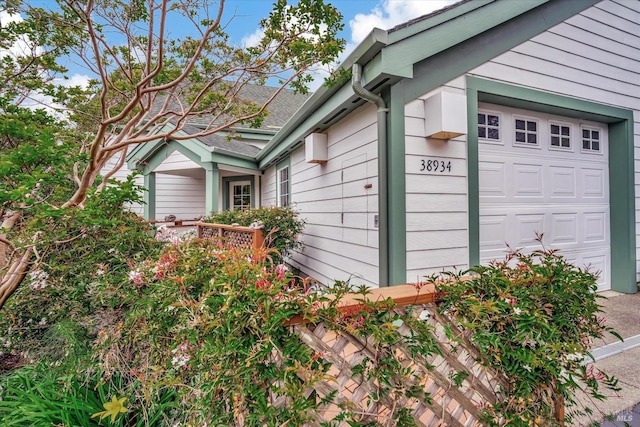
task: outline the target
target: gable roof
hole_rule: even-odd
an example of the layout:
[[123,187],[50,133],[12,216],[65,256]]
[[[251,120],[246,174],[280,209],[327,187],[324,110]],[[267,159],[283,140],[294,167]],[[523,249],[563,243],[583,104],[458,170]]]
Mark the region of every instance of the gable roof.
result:
[[[217,134],[195,137],[180,144],[183,148],[197,144],[209,147],[210,151],[223,152],[228,156],[237,156],[244,159],[250,158],[254,160],[261,149],[250,143],[250,140],[266,142],[291,118],[310,96],[284,88],[272,101],[267,108],[267,114],[259,128],[253,128],[241,123]],[[279,88],[254,84],[250,84],[243,87],[240,92],[240,97],[262,105],[268,101]],[[158,153],[161,144],[139,144],[131,151],[127,157],[129,168],[136,168]],[[183,135],[195,135],[210,123],[211,118],[207,116],[192,118],[179,134]],[[161,96],[155,104],[160,108],[166,98]],[[230,137],[229,131],[236,132],[236,138]],[[179,106],[176,101],[174,107],[179,110]]]
[[[457,77],[595,4],[601,0],[463,0],[448,7],[412,20],[386,31],[375,28],[364,40],[343,62],[342,68],[350,70],[353,64],[357,63],[363,66],[363,86],[370,91],[379,94],[391,89],[399,81],[406,83],[396,92],[403,98],[395,102],[405,103],[420,96]],[[302,145],[305,136],[310,133],[323,131],[366,102],[358,97],[353,91],[348,80],[339,85],[319,88],[284,126],[258,155],[259,166],[263,169],[273,164],[288,153]]]

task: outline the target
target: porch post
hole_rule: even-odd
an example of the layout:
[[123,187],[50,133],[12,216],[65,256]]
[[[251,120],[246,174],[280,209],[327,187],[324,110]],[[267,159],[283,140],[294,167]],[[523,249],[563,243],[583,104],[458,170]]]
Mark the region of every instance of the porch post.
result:
[[144,175],[144,187],[147,189],[144,193],[144,208],[143,215],[145,220],[155,220],[156,212],[156,172],[150,172]]
[[219,196],[219,171],[216,163],[208,163],[204,165],[206,178],[205,183],[205,206],[206,214],[208,215],[212,212],[218,212],[219,210],[218,204]]

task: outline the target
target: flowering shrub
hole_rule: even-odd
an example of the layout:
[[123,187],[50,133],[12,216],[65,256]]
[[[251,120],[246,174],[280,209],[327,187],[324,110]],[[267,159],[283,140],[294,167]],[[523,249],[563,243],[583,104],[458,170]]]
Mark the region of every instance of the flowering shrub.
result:
[[46,220],[39,218],[33,219],[33,226],[41,229],[41,240],[38,245],[40,263],[37,269],[32,270],[0,313],[0,352],[15,353],[24,352],[29,359],[37,360],[48,358],[55,361],[68,360],[78,360],[76,352],[87,352],[97,331],[106,322],[115,322],[120,314],[113,308],[122,304],[123,298],[119,285],[130,273],[132,263],[158,252],[162,245],[150,237],[150,227],[136,215],[122,209],[123,205],[136,197],[132,181],[121,185],[106,187],[100,197],[91,197],[83,210],[61,210],[54,212],[55,216]]
[[[295,315],[325,323],[327,327],[360,337],[371,337],[369,343],[376,357],[363,357],[353,371],[355,376],[379,384],[378,394],[371,397],[372,401],[398,401],[397,407],[386,415],[394,425],[411,426],[409,411],[400,405],[409,396],[430,399],[421,387],[418,373],[402,366],[403,355],[395,350],[400,340],[411,353],[427,354],[436,348],[426,324],[414,315],[395,313],[393,301],[366,302],[350,311],[341,310],[342,297],[355,290],[347,283],[339,282],[324,294],[311,291],[282,264],[263,263],[267,250],[247,251],[220,248],[215,241],[197,239],[186,243],[166,246],[160,255],[134,267],[126,286],[138,296],[125,315],[124,322],[102,332],[95,357],[108,382],[108,372],[128,373],[129,387],[117,390],[118,396],[127,397],[129,421],[141,415],[160,390],[170,390],[178,396],[172,417],[165,420],[168,425],[193,425],[298,426],[315,419],[317,408],[332,399],[309,398],[307,391],[318,381],[326,380],[331,365],[323,352],[313,350],[284,323]],[[364,416],[347,402],[337,402],[336,419],[358,424]],[[412,335],[404,337],[395,332],[403,324],[416,326]],[[362,287],[358,292],[363,296],[369,291]]]
[[[492,407],[486,408],[484,421],[490,425],[555,425],[555,399],[563,398],[570,409],[574,403],[573,393],[584,385],[594,398],[603,399],[601,387],[617,392],[617,380],[588,366],[590,345],[608,331],[620,338],[616,333],[606,326],[595,294],[597,277],[588,271],[573,266],[554,251],[540,250],[528,255],[513,251],[504,261],[494,262],[488,266],[479,266],[460,274],[449,274],[454,280],[440,282],[438,289],[442,297],[441,309],[458,318],[461,325],[472,333],[472,339],[482,352],[485,364],[506,373],[508,388],[498,391],[505,397]],[[566,414],[567,423],[584,410],[575,407]],[[460,279],[471,272],[471,278]]]
[[[294,279],[284,265],[268,266],[258,261],[264,258],[265,254],[244,251],[220,249],[215,241],[197,239],[183,244],[166,246],[161,254],[132,269],[128,284],[138,296],[127,312],[123,323],[104,331],[96,358],[106,371],[107,367],[116,372],[131,372],[130,389],[121,395],[127,396],[131,411],[139,410],[149,404],[149,394],[168,387],[178,393],[181,408],[171,422],[180,425],[233,425],[235,420],[244,418],[247,425],[282,425],[279,421],[286,419],[296,420],[292,425],[299,425],[307,419],[310,403],[301,393],[291,394],[283,391],[288,388],[299,390],[303,381],[287,372],[297,363],[312,363],[312,353],[301,342],[294,340],[282,325],[298,308],[297,297],[302,291],[294,285]],[[265,400],[276,382],[283,388],[274,391],[292,398],[292,405],[285,409],[268,406]],[[281,359],[280,366],[271,359],[277,353]],[[129,348],[126,354],[116,349]]]
[[282,258],[292,251],[302,249],[302,244],[298,240],[298,236],[302,231],[305,224],[303,220],[299,218],[299,213],[290,208],[274,207],[263,207],[263,208],[244,210],[229,210],[213,214],[205,219],[204,222],[223,224],[235,224],[255,228],[262,228],[265,236],[268,247],[276,249],[272,254],[275,264],[279,263]]

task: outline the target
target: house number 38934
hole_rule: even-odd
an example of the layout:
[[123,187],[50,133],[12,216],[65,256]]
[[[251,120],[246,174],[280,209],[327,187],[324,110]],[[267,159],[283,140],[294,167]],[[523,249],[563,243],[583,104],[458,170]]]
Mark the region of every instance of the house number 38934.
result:
[[420,171],[422,172],[426,171],[427,172],[446,173],[450,173],[452,168],[451,161],[448,161],[436,159],[428,159],[426,160],[424,159],[420,161]]

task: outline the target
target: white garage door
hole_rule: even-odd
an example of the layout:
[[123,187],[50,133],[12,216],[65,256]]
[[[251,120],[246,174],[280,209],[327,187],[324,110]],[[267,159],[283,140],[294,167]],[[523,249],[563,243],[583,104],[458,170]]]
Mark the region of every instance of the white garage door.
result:
[[479,147],[480,249],[481,262],[505,257],[507,244],[512,248],[522,248],[526,251],[541,248],[536,239],[536,233],[543,233],[542,243],[548,248],[559,249],[568,260],[600,274],[598,284],[599,290],[610,289],[610,273],[608,140],[606,125],[487,104],[480,104],[478,117]]

